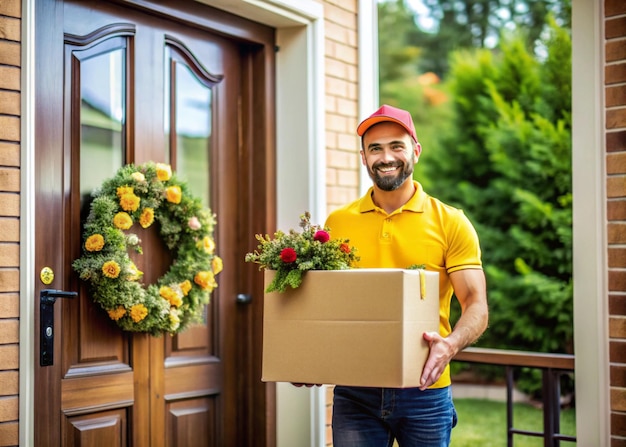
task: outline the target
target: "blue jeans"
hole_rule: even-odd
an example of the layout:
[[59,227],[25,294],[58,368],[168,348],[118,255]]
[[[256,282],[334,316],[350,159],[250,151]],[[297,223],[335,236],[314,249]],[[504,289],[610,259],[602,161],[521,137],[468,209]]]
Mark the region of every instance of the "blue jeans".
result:
[[335,386],[332,422],[333,443],[335,447],[391,447],[395,438],[400,447],[449,447],[451,431],[457,422],[457,416],[452,400],[450,387],[421,391],[417,388],[397,389]]

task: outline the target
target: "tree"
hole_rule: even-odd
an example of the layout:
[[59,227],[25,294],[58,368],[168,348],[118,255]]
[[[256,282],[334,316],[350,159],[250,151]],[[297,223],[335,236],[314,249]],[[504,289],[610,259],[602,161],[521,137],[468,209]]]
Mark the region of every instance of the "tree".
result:
[[[384,58],[383,54],[403,54],[402,44],[419,50],[419,59],[396,58],[397,67],[381,66],[381,85],[381,101],[407,109],[412,113],[423,150],[414,175],[429,193],[463,209],[475,225],[480,236],[490,304],[490,327],[479,342],[480,346],[548,352],[573,352],[573,336],[571,204],[571,49],[569,13],[570,1],[455,1],[451,11],[451,1],[423,0],[432,8],[442,8],[438,16],[438,28],[430,33],[409,28],[409,21],[419,22],[419,17],[400,0],[385,2],[381,18],[381,64],[393,64],[394,59]],[[485,31],[498,22],[496,4],[519,12],[514,21],[504,23],[493,48],[489,48],[484,37],[495,30]],[[470,5],[480,3],[484,9],[492,8],[487,22],[479,20],[470,27],[464,21],[462,11]],[[527,392],[535,392],[540,379],[533,377],[538,371],[523,371],[518,385]],[[444,74],[443,83],[422,82],[427,69]],[[387,21],[391,10],[403,25],[394,28]],[[546,17],[541,16],[548,9],[559,13]],[[433,101],[433,92],[448,100]]]
[[485,49],[456,53],[452,59],[449,81],[453,92],[456,130],[445,139],[446,156],[430,159],[430,174],[438,180],[431,182],[433,195],[462,208],[475,224],[481,239],[491,312],[490,327],[479,343],[483,346],[550,352],[573,352],[571,194],[571,42],[568,32],[551,19],[549,33],[544,42],[547,53],[545,60],[538,60],[527,47],[524,35],[514,34],[501,38],[497,55]]
[[[386,82],[385,74],[386,70],[395,70],[394,60],[387,59],[388,55],[406,50],[405,56],[409,56],[409,52],[414,54],[412,62],[417,73],[433,72],[445,79],[449,69],[448,55],[453,51],[476,48],[496,48],[501,30],[524,29],[526,44],[537,53],[543,49],[536,45],[547,28],[546,18],[549,13],[553,15],[557,23],[567,29],[570,29],[571,0],[420,0],[427,12],[420,14],[410,8],[408,0],[379,0],[379,34],[381,38],[381,81]],[[425,17],[433,24],[427,28],[421,24]],[[404,50],[400,47],[396,44],[404,44]],[[402,61],[405,69],[408,61]]]
[[379,53],[379,81],[381,85],[416,75],[418,70],[415,62],[419,57],[421,50],[410,42],[419,40],[415,35],[420,33],[415,23],[415,13],[402,1],[394,1],[382,2],[378,4]]

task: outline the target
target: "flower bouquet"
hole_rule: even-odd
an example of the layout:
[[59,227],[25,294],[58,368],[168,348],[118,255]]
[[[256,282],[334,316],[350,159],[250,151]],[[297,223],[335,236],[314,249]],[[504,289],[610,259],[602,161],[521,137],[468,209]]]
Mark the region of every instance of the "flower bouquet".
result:
[[331,239],[329,229],[310,223],[311,216],[309,212],[305,212],[300,218],[301,233],[291,229],[288,233],[278,230],[272,239],[269,235],[256,235],[259,245],[256,251],[246,254],[245,261],[259,264],[261,269],[276,270],[276,275],[264,292],[269,293],[274,291],[283,292],[289,287],[296,288],[302,283],[303,275],[307,270],[343,270],[351,268],[354,263],[359,260],[355,249],[349,245],[349,239]]

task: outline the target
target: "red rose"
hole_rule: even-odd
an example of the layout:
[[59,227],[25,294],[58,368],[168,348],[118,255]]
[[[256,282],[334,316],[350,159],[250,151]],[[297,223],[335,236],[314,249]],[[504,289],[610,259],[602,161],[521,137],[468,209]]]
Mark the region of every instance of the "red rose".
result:
[[320,230],[316,232],[314,236],[314,240],[318,241],[321,243],[327,243],[330,238],[329,233],[323,230]]
[[297,256],[296,252],[293,248],[289,247],[287,247],[282,250],[280,254],[280,259],[285,263],[290,263],[294,262],[297,258]]
[[340,250],[345,253],[348,254],[351,252],[350,246],[346,243],[342,243],[340,246]]

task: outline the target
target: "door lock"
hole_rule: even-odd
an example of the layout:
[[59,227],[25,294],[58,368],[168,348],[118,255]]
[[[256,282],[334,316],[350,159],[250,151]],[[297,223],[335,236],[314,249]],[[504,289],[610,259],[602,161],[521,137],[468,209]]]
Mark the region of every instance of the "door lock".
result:
[[54,304],[57,298],[73,298],[77,296],[77,292],[69,292],[60,290],[48,289],[44,289],[40,291],[40,366],[47,366],[52,365],[54,360]]

